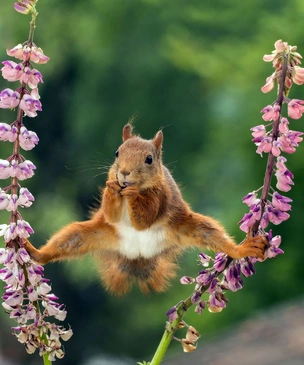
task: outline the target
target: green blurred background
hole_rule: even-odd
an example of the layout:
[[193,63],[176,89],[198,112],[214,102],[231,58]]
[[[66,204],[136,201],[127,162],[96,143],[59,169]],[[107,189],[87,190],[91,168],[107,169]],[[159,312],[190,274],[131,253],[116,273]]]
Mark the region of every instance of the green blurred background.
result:
[[[241,197],[262,185],[266,159],[256,155],[249,128],[262,123],[260,110],[275,99],[275,92],[264,95],[259,90],[272,71],[271,64],[262,62],[262,56],[272,51],[277,38],[296,45],[304,55],[303,21],[304,17],[304,2],[300,0],[246,0],[209,0],[86,0],[39,1],[35,41],[51,59],[47,65],[37,67],[43,73],[44,83],[40,89],[43,111],[37,118],[25,118],[25,126],[38,134],[40,141],[36,148],[24,154],[37,165],[36,175],[22,184],[35,195],[36,201],[30,209],[24,210],[23,217],[36,229],[32,242],[38,247],[54,232],[68,222],[86,219],[98,196],[98,186],[105,184],[106,168],[113,163],[115,150],[121,141],[121,129],[130,117],[135,116],[135,129],[145,138],[151,138],[160,128],[164,128],[164,161],[181,187],[185,198],[195,210],[217,217],[239,241],[245,237],[236,224],[248,209],[242,204]],[[144,296],[135,289],[126,297],[118,298],[108,295],[101,286],[93,262],[88,258],[81,261],[46,265],[45,273],[52,282],[53,291],[68,308],[67,321],[75,331],[73,337],[65,344],[66,356],[59,362],[63,365],[85,365],[109,363],[100,359],[110,356],[134,363],[143,359],[149,360],[161,337],[166,319],[165,313],[173,305],[190,294],[191,288],[180,285],[177,277],[168,293]],[[205,313],[199,317],[190,311],[185,319],[208,337],[266,307],[304,295],[302,275],[304,226],[303,221],[304,150],[301,145],[296,154],[288,157],[288,166],[295,176],[295,187],[288,194],[294,201],[291,219],[274,229],[274,234],[282,234],[284,255],[255,266],[258,274],[245,280],[245,289],[229,296],[231,303],[221,314]],[[13,8],[14,0],[1,3],[0,28],[0,59],[7,60],[5,50],[27,39],[29,17],[16,13]],[[2,354],[14,364],[34,365],[43,363],[38,355],[28,356],[21,345],[10,334],[10,327],[15,325],[2,310],[0,314],[0,344]],[[178,276],[196,274],[199,269],[196,259],[198,251],[184,254]],[[1,159],[11,155],[12,145],[7,142],[0,145]],[[15,112],[1,110],[1,121],[11,123],[15,116]],[[304,99],[304,87],[294,86],[290,97]],[[292,121],[292,130],[304,130],[303,120]],[[1,212],[1,223],[7,222],[9,213]],[[14,86],[0,79],[1,89]],[[180,353],[180,346],[172,344],[170,351]]]

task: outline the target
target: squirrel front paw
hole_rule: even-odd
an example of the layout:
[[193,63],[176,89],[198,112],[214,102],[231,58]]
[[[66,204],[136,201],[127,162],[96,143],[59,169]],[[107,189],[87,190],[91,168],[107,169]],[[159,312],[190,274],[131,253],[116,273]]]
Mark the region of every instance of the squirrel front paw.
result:
[[124,188],[123,188],[121,192],[120,193],[121,196],[126,197],[137,197],[139,194],[139,188],[136,186],[128,186]]
[[246,237],[246,238],[242,245],[237,246],[238,248],[238,254],[242,257],[256,257],[262,259],[264,259],[264,253],[266,249],[268,246],[268,242],[265,236],[259,236],[251,237]]
[[106,185],[110,192],[116,195],[120,195],[120,194],[122,190],[122,189],[118,182],[114,180],[111,180],[106,182]]

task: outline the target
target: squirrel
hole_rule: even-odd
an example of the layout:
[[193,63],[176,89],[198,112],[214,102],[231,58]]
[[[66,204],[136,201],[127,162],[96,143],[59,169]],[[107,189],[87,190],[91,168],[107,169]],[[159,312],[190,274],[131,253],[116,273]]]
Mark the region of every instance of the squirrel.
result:
[[175,276],[177,268],[176,259],[188,247],[209,248],[216,252],[224,252],[234,259],[250,256],[263,259],[267,241],[264,236],[247,237],[241,245],[237,245],[217,220],[194,212],[183,199],[180,191],[170,172],[162,163],[162,150],[163,134],[160,130],[152,140],[146,140],[137,135],[133,135],[131,123],[123,127],[122,138],[123,142],[115,153],[115,161],[108,173],[108,178],[102,194],[100,207],[94,212],[89,220],[81,222],[74,222],[64,227],[52,236],[47,243],[38,250],[26,239],[24,245],[33,260],[42,265],[52,261],[73,259],[90,252],[100,260],[100,270],[102,281],[106,289],[117,295],[125,294],[131,289],[133,282],[137,282],[141,291],[146,293],[151,290],[162,292],[166,290],[170,280]]

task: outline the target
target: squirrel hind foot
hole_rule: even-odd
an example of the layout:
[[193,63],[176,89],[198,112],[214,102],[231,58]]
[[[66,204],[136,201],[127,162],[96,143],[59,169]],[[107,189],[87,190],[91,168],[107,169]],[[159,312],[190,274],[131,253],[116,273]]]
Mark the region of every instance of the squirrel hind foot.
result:
[[256,257],[262,259],[264,259],[264,253],[266,249],[268,246],[268,242],[265,236],[255,236],[253,237],[247,237],[244,242],[243,244],[238,246],[238,253],[240,256],[240,258],[249,256],[250,257]]

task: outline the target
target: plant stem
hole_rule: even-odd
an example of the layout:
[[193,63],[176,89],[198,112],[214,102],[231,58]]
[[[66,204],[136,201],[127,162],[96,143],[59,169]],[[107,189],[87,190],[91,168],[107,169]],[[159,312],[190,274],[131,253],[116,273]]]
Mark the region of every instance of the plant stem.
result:
[[44,365],[51,365],[51,361],[49,360],[48,359],[49,354],[48,353],[44,355],[43,356]]
[[174,331],[170,332],[166,328],[158,347],[155,353],[151,362],[150,361],[150,365],[159,365],[161,362],[163,358],[172,339]]

